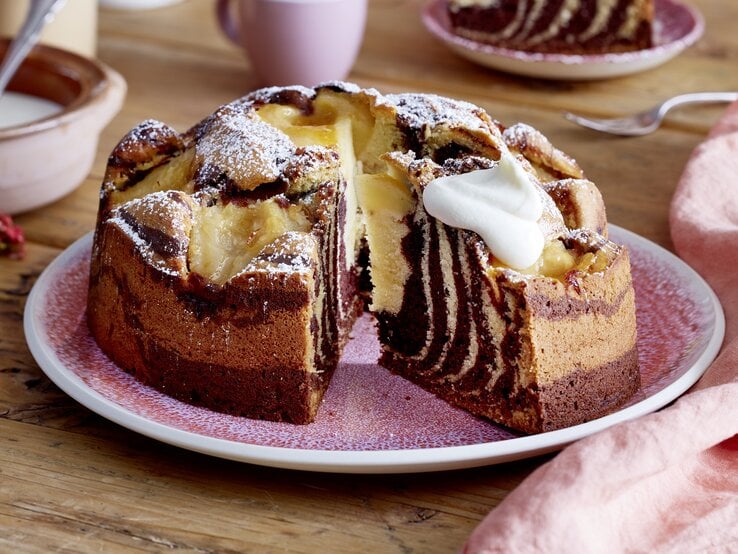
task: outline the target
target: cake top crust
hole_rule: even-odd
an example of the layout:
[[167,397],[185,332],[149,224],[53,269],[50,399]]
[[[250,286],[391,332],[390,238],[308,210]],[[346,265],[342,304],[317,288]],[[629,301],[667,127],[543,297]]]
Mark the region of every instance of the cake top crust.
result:
[[[165,253],[193,246],[182,237],[189,232],[194,238],[195,249],[208,248],[198,226],[212,223],[211,212],[230,218],[244,218],[238,210],[225,209],[229,204],[252,209],[249,213],[269,223],[274,232],[264,244],[256,240],[249,251],[237,253],[245,265],[282,234],[319,234],[328,222],[332,195],[346,193],[348,214],[356,211],[352,182],[356,174],[396,172],[421,199],[423,190],[433,179],[497,167],[503,155],[518,161],[533,183],[543,205],[538,223],[546,240],[564,236],[567,227],[583,226],[601,233],[607,231],[603,203],[595,186],[586,180],[575,160],[554,147],[542,133],[522,123],[507,128],[491,118],[480,106],[431,94],[384,94],[349,83],[332,82],[309,88],[300,86],[264,88],[223,106],[182,134],[161,122],[146,120],[126,135],[111,154],[101,192],[100,222],[107,219],[126,228],[143,248],[149,247],[159,256],[153,264],[165,271],[178,272],[182,269]],[[295,240],[286,242],[296,261],[304,242]],[[231,278],[231,270],[212,276],[219,283]],[[156,235],[178,237],[168,245]],[[231,247],[226,245],[222,256],[233,256]],[[346,251],[353,249],[353,235],[347,240]],[[248,223],[258,230],[264,222]],[[241,235],[238,240],[253,240]],[[206,259],[205,266],[216,264]]]
[[221,108],[201,127],[195,145],[198,168],[194,180],[205,184],[213,178],[213,174],[223,173],[238,190],[251,191],[264,184],[274,182],[279,178],[288,159],[294,155],[296,149],[289,137],[260,119],[250,110],[239,109],[240,106],[231,104]]

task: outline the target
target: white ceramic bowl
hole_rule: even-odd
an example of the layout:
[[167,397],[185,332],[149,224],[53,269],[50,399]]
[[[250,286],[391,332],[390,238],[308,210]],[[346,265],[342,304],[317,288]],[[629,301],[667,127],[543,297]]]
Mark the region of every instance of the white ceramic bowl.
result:
[[[62,105],[62,111],[45,118],[20,125],[0,129],[0,212],[14,214],[30,210],[54,201],[76,188],[88,175],[95,157],[100,132],[120,109],[126,92],[126,84],[122,76],[102,63],[59,49],[41,45],[35,47],[21,66],[9,85],[8,90],[47,99]],[[0,39],[0,56],[4,56],[9,43]]]

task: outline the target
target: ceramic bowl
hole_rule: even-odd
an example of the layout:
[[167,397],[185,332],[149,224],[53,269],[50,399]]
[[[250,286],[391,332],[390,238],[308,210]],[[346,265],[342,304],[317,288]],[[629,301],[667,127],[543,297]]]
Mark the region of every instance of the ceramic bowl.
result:
[[[120,74],[98,61],[82,57],[61,49],[40,45],[34,48],[18,70],[7,90],[47,99],[61,105],[63,110],[50,116],[16,126],[0,128],[0,212],[14,214],[30,210],[54,201],[76,188],[88,175],[95,157],[100,133],[120,109],[126,92],[126,83]],[[9,44],[9,40],[0,40],[0,56],[4,56]]]

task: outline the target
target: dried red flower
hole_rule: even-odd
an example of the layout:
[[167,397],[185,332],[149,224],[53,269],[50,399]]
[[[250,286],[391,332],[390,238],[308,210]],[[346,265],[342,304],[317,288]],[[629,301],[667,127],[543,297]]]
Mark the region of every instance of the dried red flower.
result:
[[0,213],[0,256],[7,256],[14,259],[20,259],[24,257],[25,253],[25,238],[22,229],[13,222],[12,218],[8,215]]

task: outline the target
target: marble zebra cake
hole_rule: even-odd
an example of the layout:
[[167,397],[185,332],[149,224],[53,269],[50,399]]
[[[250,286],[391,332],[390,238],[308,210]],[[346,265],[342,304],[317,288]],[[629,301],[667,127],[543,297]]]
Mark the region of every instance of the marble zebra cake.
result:
[[651,47],[654,12],[653,0],[448,0],[448,13],[455,32],[461,36],[502,47],[531,52],[581,54],[633,51]]
[[263,89],[225,106],[182,135],[158,122],[146,121],[130,132],[111,153],[103,186],[92,255],[87,321],[99,345],[114,361],[143,382],[184,401],[243,416],[296,423],[312,421],[368,291],[382,346],[381,364],[457,406],[527,433],[564,427],[603,415],[624,403],[638,387],[635,312],[627,249],[608,241],[603,198],[574,162],[534,129],[521,124],[505,129],[476,106],[431,95],[413,94],[385,95],[342,82],[310,89],[297,87]]

